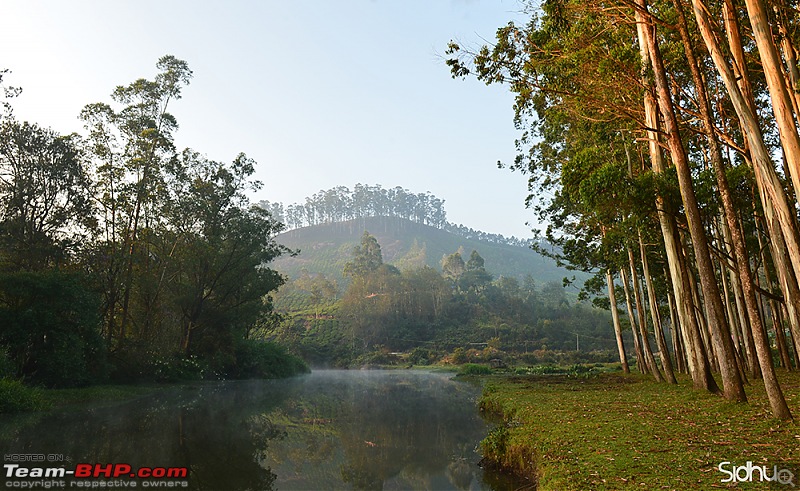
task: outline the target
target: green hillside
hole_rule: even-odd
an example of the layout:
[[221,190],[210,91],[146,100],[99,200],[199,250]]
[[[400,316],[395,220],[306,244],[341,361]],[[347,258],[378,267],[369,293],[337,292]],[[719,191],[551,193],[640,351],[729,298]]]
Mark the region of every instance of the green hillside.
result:
[[555,280],[560,283],[565,276],[585,277],[585,275],[557,267],[554,261],[527,248],[464,238],[440,229],[396,217],[368,217],[344,222],[303,227],[283,233],[276,238],[277,242],[301,252],[297,257],[282,257],[270,265],[276,269],[286,274],[292,279],[298,278],[304,268],[311,273],[321,273],[330,278],[341,280],[344,266],[365,230],[377,238],[382,250],[384,261],[401,269],[412,269],[427,265],[439,270],[442,257],[462,249],[467,258],[474,249],[485,259],[485,267],[495,278],[502,276],[522,278],[530,274],[539,285]]

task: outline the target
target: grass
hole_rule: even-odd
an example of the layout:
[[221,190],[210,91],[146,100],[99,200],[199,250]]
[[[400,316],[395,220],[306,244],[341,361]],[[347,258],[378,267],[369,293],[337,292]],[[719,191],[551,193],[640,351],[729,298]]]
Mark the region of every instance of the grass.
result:
[[44,400],[48,406],[60,406],[90,402],[111,402],[131,400],[142,396],[150,394],[165,387],[171,387],[168,385],[164,386],[146,385],[102,385],[100,386],[92,386],[80,388],[58,389],[48,389],[40,391]]
[[161,388],[156,386],[110,385],[63,389],[45,389],[25,386],[21,382],[13,380],[0,380],[0,413],[10,413],[42,411],[61,406],[89,402],[109,402],[130,400],[153,392]]
[[[539,490],[710,489],[729,487],[720,480],[729,477],[718,470],[718,464],[727,461],[742,467],[749,461],[758,466],[766,465],[770,476],[774,467],[790,469],[800,479],[800,423],[782,422],[771,417],[763,387],[757,380],[748,388],[749,404],[733,403],[705,392],[693,390],[685,377],[678,386],[657,383],[643,376],[606,373],[593,377],[579,378],[556,375],[538,375],[494,377],[487,382],[480,404],[481,409],[501,416],[504,423],[493,430],[481,445],[487,460],[538,482]],[[800,373],[783,373],[779,375],[790,407],[800,421]],[[764,489],[768,483],[738,483],[742,489]]]

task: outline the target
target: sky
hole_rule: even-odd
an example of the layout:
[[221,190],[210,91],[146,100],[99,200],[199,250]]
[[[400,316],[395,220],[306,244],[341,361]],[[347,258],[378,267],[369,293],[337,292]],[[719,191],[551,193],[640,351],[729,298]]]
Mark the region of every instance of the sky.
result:
[[404,188],[416,193],[429,192],[444,200],[449,221],[488,232],[523,238],[532,236],[527,222],[536,223],[532,212],[525,209],[527,177],[496,166],[498,161],[513,162],[518,131],[513,126],[513,96],[505,86],[487,86],[475,79],[452,79],[443,56],[449,39],[474,48],[493,38],[496,29],[512,20],[525,21],[519,0],[169,0],[4,0],[0,24],[0,69],[10,69],[3,83],[24,89],[12,103],[16,117],[65,133],[84,132],[77,115],[86,103],[109,102],[114,87],[157,75],[156,60],[167,53],[186,61],[194,73],[191,83],[170,109],[180,126],[175,138],[178,149],[190,147],[217,161],[230,162],[242,151],[258,163],[255,177],[265,185],[251,198],[287,204],[300,202],[320,190],[359,183]]

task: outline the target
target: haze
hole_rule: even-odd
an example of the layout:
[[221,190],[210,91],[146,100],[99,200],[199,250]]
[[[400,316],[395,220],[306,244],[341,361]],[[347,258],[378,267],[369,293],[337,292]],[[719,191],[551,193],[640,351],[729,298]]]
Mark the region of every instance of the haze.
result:
[[533,214],[524,208],[526,178],[497,168],[497,160],[508,162],[514,157],[513,97],[502,87],[486,87],[474,80],[452,80],[441,56],[451,38],[472,46],[493,38],[496,28],[521,17],[517,1],[269,1],[214,2],[210,1],[6,1],[0,24],[0,41],[4,47],[0,67],[12,70],[4,82],[23,88],[23,94],[12,102],[18,119],[34,121],[62,132],[83,131],[77,117],[85,103],[108,101],[113,87],[156,75],[155,61],[166,53],[187,61],[195,76],[172,111],[181,126],[175,141],[179,148],[190,146],[216,160],[231,161],[241,150],[260,163],[256,177],[266,185],[253,199],[296,203],[322,189],[358,183],[405,187],[414,192],[431,192],[445,200],[449,221],[508,236],[528,237]]

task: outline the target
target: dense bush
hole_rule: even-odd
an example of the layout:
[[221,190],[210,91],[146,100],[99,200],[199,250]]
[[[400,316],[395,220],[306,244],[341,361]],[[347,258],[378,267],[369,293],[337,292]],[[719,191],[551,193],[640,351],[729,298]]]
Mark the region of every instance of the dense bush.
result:
[[420,347],[415,347],[410,353],[408,357],[408,361],[413,364],[418,365],[427,365],[435,363],[439,357],[435,351],[426,348]]
[[47,405],[38,389],[27,387],[20,381],[7,379],[0,379],[0,413],[10,413],[24,411],[32,411],[46,409]]
[[303,360],[287,351],[284,347],[273,343],[251,340],[241,340],[236,347],[236,365],[229,367],[229,377],[242,379],[249,378],[276,378],[287,377],[308,372],[309,368]]
[[487,375],[492,373],[491,369],[487,366],[478,364],[471,363],[467,363],[462,366],[459,372],[460,375]]
[[4,273],[0,277],[0,327],[0,344],[5,347],[7,356],[13,366],[13,378],[24,378],[27,382],[52,387],[68,387],[85,385],[102,378],[106,370],[105,346],[98,332],[99,318],[99,297],[87,289],[83,277],[79,274],[57,271]]

